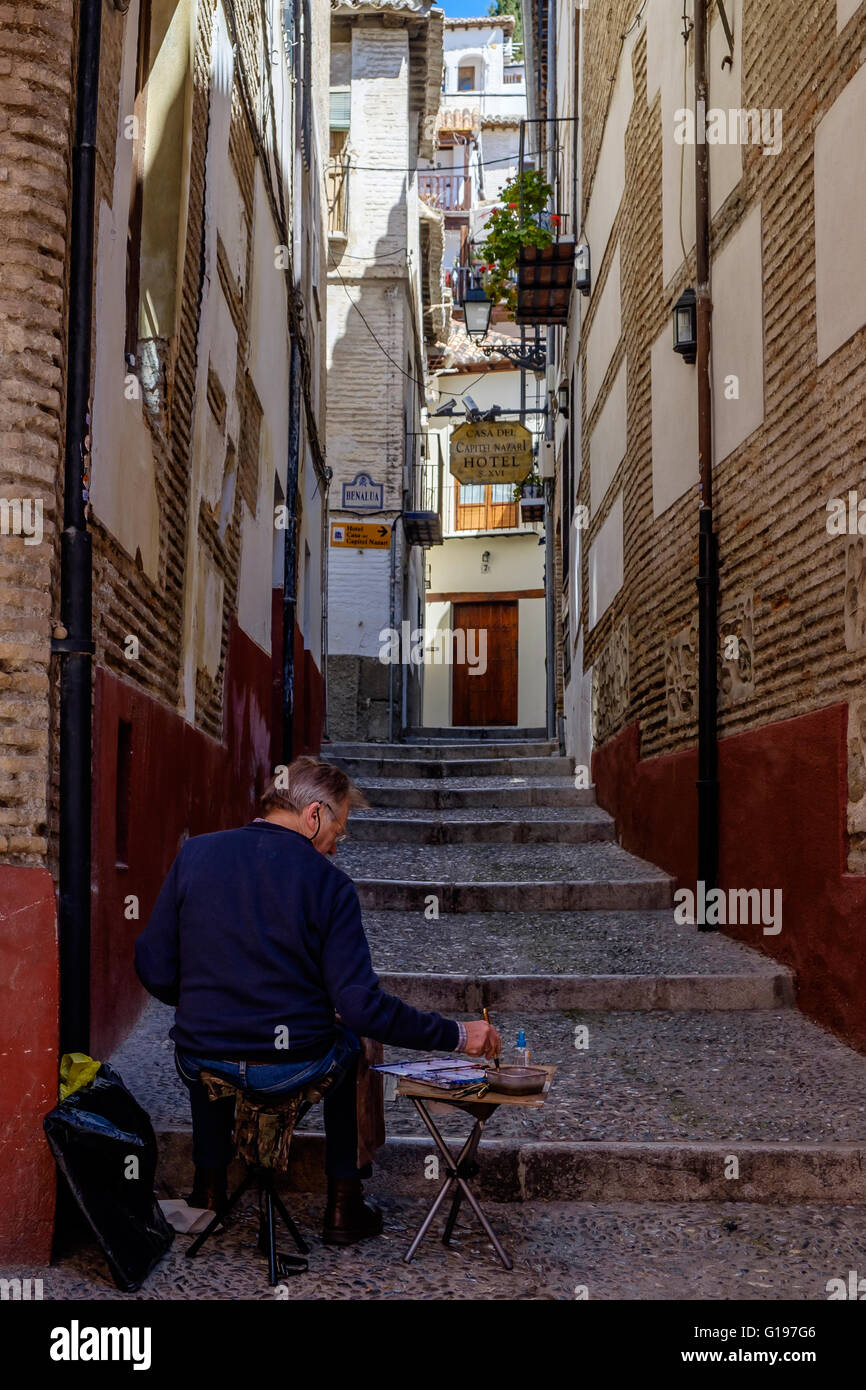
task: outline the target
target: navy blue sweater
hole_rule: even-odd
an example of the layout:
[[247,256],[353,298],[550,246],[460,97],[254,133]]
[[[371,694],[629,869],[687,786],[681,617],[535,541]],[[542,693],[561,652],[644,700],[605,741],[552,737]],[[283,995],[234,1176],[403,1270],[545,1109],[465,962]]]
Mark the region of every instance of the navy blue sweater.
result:
[[199,1057],[278,1063],[326,1054],[335,1038],[334,1009],[353,1033],[406,1048],[455,1051],[459,1039],[458,1024],[433,1012],[420,1012],[382,990],[371,963],[357,892],[349,877],[299,833],[270,821],[187,839],[174,860],[146,926],[135,945],[135,968],[145,988],[163,1002],[176,1005],[176,1020],[170,1035],[181,1049]]

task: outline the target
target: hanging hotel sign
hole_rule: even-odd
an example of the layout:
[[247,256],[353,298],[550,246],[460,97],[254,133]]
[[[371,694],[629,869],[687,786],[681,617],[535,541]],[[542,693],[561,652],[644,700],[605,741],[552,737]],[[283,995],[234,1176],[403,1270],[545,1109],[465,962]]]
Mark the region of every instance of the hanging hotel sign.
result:
[[362,510],[379,511],[383,509],[383,499],[384,485],[380,483],[375,483],[370,476],[364,472],[359,472],[350,483],[342,483],[342,498],[341,509],[346,510]]
[[478,483],[517,482],[525,478],[533,465],[532,438],[529,430],[517,422],[487,421],[479,423],[466,423],[457,427],[451,435],[449,461],[450,473],[463,484]]
[[377,523],[332,522],[330,530],[330,547],[364,549],[368,548],[389,549],[391,542],[391,526]]

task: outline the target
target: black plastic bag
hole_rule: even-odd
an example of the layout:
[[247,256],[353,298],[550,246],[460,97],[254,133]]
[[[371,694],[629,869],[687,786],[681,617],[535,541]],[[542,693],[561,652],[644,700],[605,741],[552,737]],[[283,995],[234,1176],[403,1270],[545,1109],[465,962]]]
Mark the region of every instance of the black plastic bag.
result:
[[136,1291],[170,1246],[175,1234],[154,1197],[153,1188],[157,1157],[156,1138],[149,1117],[110,1066],[103,1062],[95,1078],[60,1102],[42,1121],[47,1139],[58,1166],[106,1258],[117,1287],[126,1292]]

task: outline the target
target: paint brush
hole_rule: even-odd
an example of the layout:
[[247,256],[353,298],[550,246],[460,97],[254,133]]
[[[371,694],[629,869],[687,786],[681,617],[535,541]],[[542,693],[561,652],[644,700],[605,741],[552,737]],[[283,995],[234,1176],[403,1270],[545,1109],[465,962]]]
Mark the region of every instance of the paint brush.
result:
[[[490,1020],[488,1011],[485,1006],[482,1011],[484,1021],[490,1026]],[[500,1070],[500,1063],[498,1055],[493,1058],[496,1071]]]

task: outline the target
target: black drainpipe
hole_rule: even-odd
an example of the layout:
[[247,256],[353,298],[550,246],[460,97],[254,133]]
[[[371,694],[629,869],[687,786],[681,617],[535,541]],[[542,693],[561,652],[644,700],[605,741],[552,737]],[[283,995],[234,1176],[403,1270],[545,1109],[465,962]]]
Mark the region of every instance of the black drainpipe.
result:
[[[698,814],[698,880],[704,882],[707,893],[718,886],[719,842],[718,721],[718,603],[719,581],[717,536],[713,528],[712,461],[712,407],[710,369],[712,310],[710,279],[710,234],[709,149],[706,141],[696,140],[696,287],[697,309],[697,380],[700,482],[698,599],[699,603]],[[699,0],[695,7],[695,80],[696,122],[708,105],[706,0]],[[713,925],[699,924],[699,930],[715,930]]]
[[59,902],[60,1051],[90,1051],[91,732],[92,552],[85,514],[88,419],[91,371],[91,329],[93,286],[96,143],[102,0],[82,0],[79,11],[75,131],[72,166],[64,484],[64,527],[61,538],[61,622],[66,634],[52,639],[52,650],[60,656],[60,753]]
[[283,690],[282,753],[284,764],[292,761],[294,726],[294,631],[296,611],[297,537],[297,501],[299,469],[301,409],[301,358],[298,342],[292,339],[289,398],[289,427],[287,471],[285,497],[286,523],[284,543],[283,614]]

